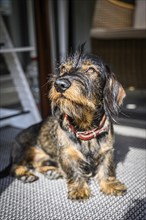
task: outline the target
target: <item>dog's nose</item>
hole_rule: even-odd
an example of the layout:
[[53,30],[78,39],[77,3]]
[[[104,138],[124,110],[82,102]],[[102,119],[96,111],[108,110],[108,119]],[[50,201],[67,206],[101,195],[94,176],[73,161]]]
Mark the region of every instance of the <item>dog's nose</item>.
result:
[[61,92],[62,93],[66,91],[71,85],[71,83],[68,79],[64,79],[58,78],[55,83],[54,85],[57,91],[57,92]]

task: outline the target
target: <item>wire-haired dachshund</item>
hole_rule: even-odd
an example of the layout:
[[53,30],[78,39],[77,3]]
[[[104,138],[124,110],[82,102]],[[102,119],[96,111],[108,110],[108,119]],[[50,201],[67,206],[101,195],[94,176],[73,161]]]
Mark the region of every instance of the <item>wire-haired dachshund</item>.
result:
[[53,116],[48,117],[45,121],[30,127],[22,131],[16,138],[12,154],[12,162],[10,170],[13,175],[24,182],[32,182],[38,179],[37,174],[32,171],[37,171],[45,175],[50,178],[54,178],[65,177],[68,189],[68,197],[71,199],[85,199],[90,197],[91,192],[88,183],[90,178],[95,178],[98,182],[102,192],[109,195],[122,195],[126,190],[125,185],[119,181],[116,177],[115,169],[113,159],[113,154],[114,134],[112,120],[117,116],[125,96],[125,92],[122,86],[117,80],[115,76],[105,64],[97,57],[92,54],[84,54],[81,46],[78,51],[73,55],[66,58],[60,65],[58,69],[58,74],[53,75],[51,79],[51,88],[49,92],[49,97],[52,104],[52,110]]

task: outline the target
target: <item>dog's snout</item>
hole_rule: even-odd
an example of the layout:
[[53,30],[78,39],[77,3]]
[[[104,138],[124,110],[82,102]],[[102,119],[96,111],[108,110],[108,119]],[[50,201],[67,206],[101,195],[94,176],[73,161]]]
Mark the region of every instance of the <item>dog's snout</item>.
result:
[[58,78],[55,83],[54,85],[57,91],[57,92],[61,92],[62,93],[66,91],[71,85],[71,82],[67,79]]

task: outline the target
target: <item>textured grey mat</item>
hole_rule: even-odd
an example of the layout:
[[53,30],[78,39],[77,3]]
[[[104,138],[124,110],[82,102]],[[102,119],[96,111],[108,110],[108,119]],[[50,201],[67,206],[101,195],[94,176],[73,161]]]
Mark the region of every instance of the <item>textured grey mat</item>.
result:
[[[92,192],[92,196],[89,200],[83,201],[72,201],[67,199],[67,188],[64,180],[49,180],[42,175],[38,174],[40,178],[36,182],[29,184],[24,184],[10,176],[0,180],[0,219],[5,220],[142,220],[146,219],[146,200],[145,198],[146,194],[145,187],[146,167],[145,140],[143,139],[116,135],[116,142],[117,146],[115,158],[116,158],[117,170],[117,177],[126,184],[128,188],[127,194],[121,197],[107,196],[103,195],[99,190],[98,185],[92,180],[90,184]],[[8,164],[10,150],[14,136],[18,133],[19,129],[9,127],[1,129],[0,148],[0,169],[1,169]]]

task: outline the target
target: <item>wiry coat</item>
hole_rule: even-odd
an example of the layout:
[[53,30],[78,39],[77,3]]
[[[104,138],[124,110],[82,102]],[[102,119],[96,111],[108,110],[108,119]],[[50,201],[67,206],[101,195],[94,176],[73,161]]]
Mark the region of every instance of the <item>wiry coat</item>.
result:
[[[116,195],[122,195],[126,188],[116,177],[113,161],[113,129],[112,120],[118,113],[124,97],[125,92],[121,85],[116,79],[114,75],[106,65],[98,58],[92,55],[84,54],[80,51],[78,52],[61,63],[58,70],[59,74],[52,77],[51,84],[51,89],[49,93],[49,98],[51,99],[53,116],[49,117],[42,123],[33,126],[23,131],[16,137],[16,141],[12,157],[13,163],[11,171],[16,177],[26,182],[31,182],[39,178],[29,169],[32,168],[52,178],[56,178],[62,176],[66,178],[68,189],[68,197],[72,199],[82,199],[90,197],[90,190],[88,184],[89,178],[94,177],[99,183],[101,191],[107,194]],[[105,120],[102,126],[105,129],[100,134],[94,134],[93,138],[88,140],[80,139],[76,134],[81,131],[86,135],[85,131],[89,131],[98,128],[104,115]]]

